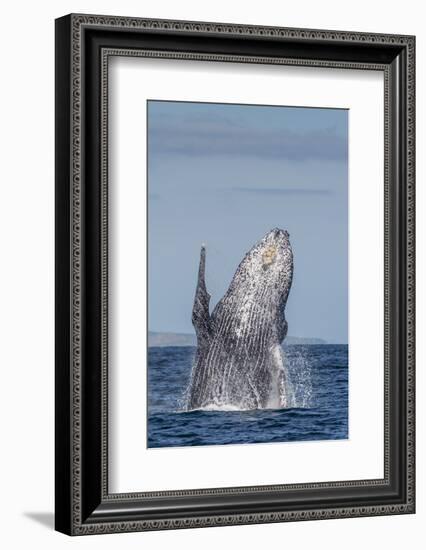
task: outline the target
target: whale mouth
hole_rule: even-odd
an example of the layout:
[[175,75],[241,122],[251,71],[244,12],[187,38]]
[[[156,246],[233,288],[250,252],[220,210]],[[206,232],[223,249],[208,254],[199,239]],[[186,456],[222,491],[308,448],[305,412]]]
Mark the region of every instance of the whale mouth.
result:
[[289,231],[278,228],[273,228],[265,237],[265,239],[269,241],[274,240],[272,241],[279,242],[286,242],[288,245],[290,236]]
[[286,230],[284,230],[279,228],[275,228],[270,231],[274,236],[284,236],[288,238],[290,237],[289,232]]

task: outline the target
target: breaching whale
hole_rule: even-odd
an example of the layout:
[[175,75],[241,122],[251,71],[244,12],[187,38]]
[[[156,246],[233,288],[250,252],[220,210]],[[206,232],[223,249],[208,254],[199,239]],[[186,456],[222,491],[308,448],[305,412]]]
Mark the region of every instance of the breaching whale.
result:
[[237,269],[228,290],[210,315],[209,308],[210,296],[207,291],[205,280],[206,248],[202,245],[192,317],[192,321],[197,335],[197,348],[187,395],[186,409],[190,410],[199,408],[240,409],[285,408],[293,406],[293,393],[284,360],[281,344],[287,334],[288,326],[285,316],[285,308],[293,279],[293,255],[288,232],[275,227],[247,252]]

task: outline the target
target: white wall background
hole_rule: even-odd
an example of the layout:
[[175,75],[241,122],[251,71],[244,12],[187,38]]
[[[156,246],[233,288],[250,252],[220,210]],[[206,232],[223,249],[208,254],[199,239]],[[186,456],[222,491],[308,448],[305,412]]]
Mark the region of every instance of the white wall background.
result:
[[[88,0],[84,3],[58,0],[51,2],[9,2],[2,8],[1,53],[1,169],[0,226],[2,258],[0,274],[1,371],[3,378],[0,388],[1,449],[0,462],[0,543],[7,549],[31,547],[60,549],[70,545],[81,548],[169,548],[199,549],[243,547],[247,549],[269,546],[325,549],[358,548],[362,546],[395,549],[410,545],[418,548],[424,536],[426,483],[425,460],[426,377],[422,367],[425,360],[425,288],[422,283],[426,278],[425,249],[425,162],[420,152],[425,150],[426,37],[422,2],[356,0],[352,2],[304,0],[283,3],[266,0],[259,2],[217,0],[207,3],[194,0],[161,0],[140,2],[103,0]],[[412,34],[417,34],[417,138],[419,156],[417,173],[418,243],[418,449],[418,515],[193,530],[89,537],[72,539],[53,531],[53,444],[54,244],[53,156],[54,136],[54,18],[70,12],[79,12],[182,19]]]

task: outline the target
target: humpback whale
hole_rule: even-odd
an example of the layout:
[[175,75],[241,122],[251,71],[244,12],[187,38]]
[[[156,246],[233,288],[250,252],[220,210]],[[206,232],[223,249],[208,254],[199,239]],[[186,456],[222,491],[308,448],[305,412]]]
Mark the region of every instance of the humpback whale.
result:
[[187,393],[186,410],[202,408],[244,410],[270,408],[285,408],[293,406],[294,397],[283,355],[281,344],[287,334],[288,326],[285,316],[285,308],[293,277],[293,255],[288,232],[275,227],[248,251],[240,263],[228,289],[211,314],[209,310],[210,296],[207,290],[205,280],[206,250],[204,244],[201,249],[196,290],[192,314],[192,320],[197,338],[197,348]]

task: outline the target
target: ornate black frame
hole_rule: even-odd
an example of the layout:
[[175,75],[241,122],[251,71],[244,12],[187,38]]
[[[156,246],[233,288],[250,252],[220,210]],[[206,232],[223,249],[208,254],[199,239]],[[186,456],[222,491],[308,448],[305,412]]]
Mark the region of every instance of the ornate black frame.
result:
[[[56,20],[56,450],[56,530],[73,535],[346,517],[411,513],[415,511],[414,490],[414,227],[415,37],[180,21],[158,20],[72,14]],[[107,186],[107,82],[108,58],[112,55],[122,55],[237,62],[289,64],[383,71],[385,80],[385,174],[384,191],[385,213],[385,437],[384,478],[371,480],[147,493],[109,494],[107,482]]]

